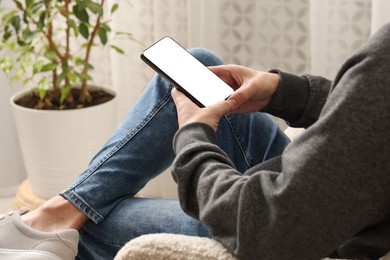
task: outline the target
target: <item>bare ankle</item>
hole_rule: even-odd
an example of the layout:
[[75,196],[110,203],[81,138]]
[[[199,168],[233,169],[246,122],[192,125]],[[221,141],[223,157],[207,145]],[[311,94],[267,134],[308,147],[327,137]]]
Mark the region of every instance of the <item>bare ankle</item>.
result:
[[43,205],[36,209],[23,215],[22,216],[22,221],[26,224],[35,229],[46,232],[53,232],[62,230],[67,229],[80,229],[85,223],[88,219],[82,212],[67,200],[61,196],[55,196],[44,203]]

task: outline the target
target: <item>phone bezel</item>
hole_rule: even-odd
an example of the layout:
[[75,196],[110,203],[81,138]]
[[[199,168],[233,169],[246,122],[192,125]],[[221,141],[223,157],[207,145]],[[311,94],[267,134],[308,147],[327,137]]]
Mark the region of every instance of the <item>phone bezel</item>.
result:
[[[166,79],[171,85],[175,87],[186,95],[189,99],[200,107],[205,107],[205,105],[203,104],[189,92],[172,78],[150,60],[144,54],[145,51],[157,44],[161,41],[166,38],[168,38],[174,42],[184,50],[189,55],[190,55],[206,69],[210,71],[213,73],[208,67],[203,64],[198,60],[186,49],[182,46],[176,41],[172,38],[168,36],[165,36],[158,41],[153,44],[143,51],[140,56],[143,61],[148,65],[155,71]],[[229,94],[225,99],[225,100],[229,98]]]

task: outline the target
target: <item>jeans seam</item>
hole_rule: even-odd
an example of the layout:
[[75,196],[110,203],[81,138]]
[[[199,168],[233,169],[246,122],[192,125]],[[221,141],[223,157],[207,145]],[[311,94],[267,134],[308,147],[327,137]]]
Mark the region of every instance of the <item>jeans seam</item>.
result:
[[232,120],[229,114],[224,116],[226,119],[228,124],[232,130],[233,136],[237,143],[243,156],[246,163],[247,163],[248,167],[252,167],[250,160],[247,156],[244,147],[243,142],[241,142],[239,137],[238,132],[234,126],[234,124],[230,121]]
[[90,238],[91,239],[92,239],[100,243],[120,249],[125,244],[130,241],[123,242],[123,245],[118,245],[111,243],[106,242],[102,240],[98,239],[94,236],[92,235],[84,229],[82,229],[82,232],[85,232]]
[[119,141],[117,145],[110,150],[101,160],[92,166],[91,165],[86,173],[86,175],[80,181],[73,185],[70,189],[77,187],[80,183],[84,181],[88,178],[106,161],[114,154],[117,152],[139,132],[154,116],[169,100],[170,99],[170,95],[166,95],[151,111],[148,116],[142,121],[140,123],[137,127],[134,128],[134,130],[124,137],[123,140]]
[[[78,205],[82,205],[79,203],[77,203],[77,199],[78,200],[88,208],[94,214],[89,214],[85,212],[85,214],[86,214],[92,218],[91,220],[95,223],[97,223],[104,219],[104,217],[98,212],[94,210],[92,206],[79,196],[78,196],[76,192],[72,191],[68,191],[66,192],[62,195]],[[83,211],[84,213],[84,210]]]
[[[90,178],[97,169],[106,161],[121,149],[121,148],[138,134],[156,114],[160,110],[166,105],[171,98],[169,91],[152,109],[148,116],[143,120],[127,135],[120,141],[118,141],[118,144],[114,147],[104,156],[97,162],[93,165],[90,165],[86,171],[84,172],[85,176],[84,176],[77,182],[67,188],[62,194],[66,196],[66,194],[77,193],[73,190],[83,182]],[[83,200],[81,201],[96,214],[100,219],[105,219],[102,215],[93,209],[89,204]],[[76,197],[79,198],[79,196]]]

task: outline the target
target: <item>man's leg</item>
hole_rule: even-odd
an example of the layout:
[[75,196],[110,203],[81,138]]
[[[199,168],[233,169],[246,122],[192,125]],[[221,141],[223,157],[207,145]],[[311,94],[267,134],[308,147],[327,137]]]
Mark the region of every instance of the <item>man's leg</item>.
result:
[[[185,214],[182,210],[177,200],[128,198],[123,200],[99,223],[87,222],[80,230],[81,239],[80,239],[78,259],[112,259],[125,243],[141,235],[155,233],[170,233],[211,237],[211,233],[205,225]],[[258,113],[241,116],[228,116],[221,121],[218,136],[219,145],[225,150],[238,169],[243,172],[255,164],[281,154],[285,147],[289,142],[277,125],[266,115]]]
[[120,202],[106,218],[97,225],[92,222],[88,222],[79,230],[80,234],[79,250],[77,259],[83,259],[87,260],[91,259],[98,260],[102,260],[113,259],[121,247],[122,247],[129,241],[144,234],[161,233],[170,233],[197,236],[210,237],[211,234],[207,227],[196,220],[190,217],[183,212],[177,200],[161,199],[151,199],[129,198]]
[[[48,203],[52,215],[47,217],[62,216],[67,221],[73,218],[74,225],[67,227],[80,228],[89,218],[96,224],[106,219],[113,219],[112,223],[120,223],[121,219],[131,218],[137,211],[129,201],[131,207],[126,204],[129,197],[135,194],[151,179],[168,167],[174,158],[171,141],[177,129],[176,109],[170,96],[171,86],[159,76],[156,76],[112,137],[94,158],[86,170],[61,194],[64,198],[58,197]],[[281,153],[289,141],[279,129],[276,123],[267,116],[259,113],[240,115],[229,115],[223,118],[217,133],[219,145],[224,149],[240,171],[244,171],[251,166]],[[88,228],[89,236],[98,239],[99,234],[94,234],[93,230],[99,230],[104,233],[103,240],[110,240],[117,235],[109,228],[91,223],[87,223],[81,233],[83,242]],[[208,66],[221,64],[222,60],[210,52],[202,49],[196,49],[191,52],[203,63]],[[169,207],[164,207],[165,203],[161,201],[148,208],[151,212],[143,214],[144,219],[158,213],[163,220],[165,215],[170,213]],[[166,225],[156,232],[187,232],[200,235],[208,234],[196,230],[192,233],[193,225],[186,224],[178,231],[176,226]],[[27,223],[38,223],[40,219],[45,219],[44,213],[49,211],[41,209],[23,217]],[[134,219],[141,221],[137,218],[133,218],[133,222],[126,222],[121,229],[125,234],[129,234],[126,239],[131,239],[138,224]],[[182,218],[188,218],[183,214],[177,216],[176,221],[186,223]],[[66,224],[54,223],[55,228],[66,228]],[[127,212],[127,218],[116,212]],[[154,232],[143,227],[143,233]],[[74,214],[69,214],[69,209],[73,210]],[[62,208],[57,207],[62,204]]]
[[[99,223],[87,222],[80,231],[79,259],[111,259],[125,243],[141,235],[153,233],[171,233],[210,237],[211,233],[205,225],[185,214],[180,207],[179,202],[175,200],[153,199],[125,198]],[[240,115],[229,115],[221,120],[217,136],[219,145],[227,154],[241,172],[245,171],[253,165],[281,154],[289,141],[281,131],[276,123],[267,115],[259,113]]]
[[[205,225],[193,219],[184,213],[177,200],[128,198],[121,201],[99,224],[88,222],[80,231],[81,236],[78,259],[106,259],[113,258],[121,247],[127,242],[141,235],[153,233],[172,233],[210,237],[211,233]],[[241,172],[245,171],[253,165],[281,154],[289,141],[276,124],[269,116],[261,113],[254,113],[242,115],[228,115],[221,120],[217,136],[219,146],[225,151]]]

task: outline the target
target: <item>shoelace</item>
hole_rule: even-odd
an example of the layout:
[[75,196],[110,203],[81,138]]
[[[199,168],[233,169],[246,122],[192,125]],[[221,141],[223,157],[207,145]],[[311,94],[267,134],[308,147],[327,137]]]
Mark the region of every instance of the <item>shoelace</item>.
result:
[[1,214],[0,216],[0,220],[4,220],[6,217],[7,214],[9,217],[13,216],[14,213],[17,212],[21,215],[22,215],[28,212],[29,210],[26,208],[21,208],[17,211],[10,211],[5,215]]

